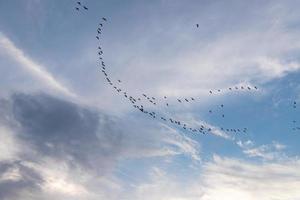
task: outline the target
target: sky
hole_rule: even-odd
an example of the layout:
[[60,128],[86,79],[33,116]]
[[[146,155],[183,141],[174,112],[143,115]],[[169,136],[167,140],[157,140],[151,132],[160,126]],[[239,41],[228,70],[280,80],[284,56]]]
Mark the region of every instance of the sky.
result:
[[[214,200],[218,199],[229,200],[300,200],[300,121],[299,117],[300,65],[300,2],[296,0],[255,0],[251,1],[231,0],[226,1],[210,0],[122,0],[81,0],[88,10],[76,10],[77,2],[72,0],[0,0],[0,199],[9,200],[57,199],[62,200],[97,200],[101,199],[118,200]],[[155,111],[160,116],[175,118],[197,129],[203,125],[212,129],[205,134],[190,131],[158,118],[154,119],[134,108],[124,95],[115,91],[107,82],[101,71],[101,63],[97,54],[99,42],[96,38],[99,22],[104,24],[100,41],[107,72],[114,83],[132,96],[139,97],[145,108]],[[152,105],[143,97],[143,93],[157,98],[157,106]],[[225,130],[245,128],[246,132],[234,132]],[[196,98],[186,103],[184,98]]]

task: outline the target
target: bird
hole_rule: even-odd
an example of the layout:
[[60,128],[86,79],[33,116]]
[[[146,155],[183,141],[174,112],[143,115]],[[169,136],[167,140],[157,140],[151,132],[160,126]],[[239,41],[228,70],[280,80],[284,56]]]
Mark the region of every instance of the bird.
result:
[[119,83],[121,83],[121,80],[118,80]]
[[222,109],[224,106],[222,103],[221,105]]
[[192,100],[194,101],[195,100],[192,96],[191,99]]
[[181,100],[180,99],[176,99],[179,100],[177,101],[181,103]]
[[212,110],[209,110],[209,113],[212,113]]
[[225,116],[223,113],[222,115],[223,119]]
[[105,21],[107,21],[107,19],[105,17],[101,18]]
[[80,8],[76,7],[76,10],[79,11],[79,9]]
[[97,36],[96,37],[99,41],[99,37]]
[[196,27],[199,28],[199,24],[196,24]]
[[78,1],[77,4],[80,5],[81,5],[81,2]]
[[164,96],[164,100],[165,99],[168,97]]
[[212,91],[210,89],[209,93],[212,94]]
[[85,10],[87,10],[89,9],[85,6],[83,6]]

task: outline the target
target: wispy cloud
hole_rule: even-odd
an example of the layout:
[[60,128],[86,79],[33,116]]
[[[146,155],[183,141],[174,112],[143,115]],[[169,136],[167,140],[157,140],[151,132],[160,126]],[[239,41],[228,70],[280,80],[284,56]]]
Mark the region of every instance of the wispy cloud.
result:
[[239,139],[236,143],[242,149],[243,153],[249,157],[255,157],[270,161],[275,160],[282,159],[286,159],[286,157],[283,153],[282,151],[286,148],[286,146],[276,141],[274,141],[270,144],[266,144],[258,146],[255,146],[254,142],[250,140],[243,142],[240,140]]
[[253,163],[241,160],[230,158],[223,158],[215,154],[213,160],[205,163],[201,172],[201,174],[188,182],[183,183],[179,181],[171,175],[164,171],[159,173],[154,173],[149,181],[139,185],[136,189],[132,199],[138,199],[142,198],[146,200],[156,199],[177,200],[197,200],[195,199],[208,200],[222,199],[229,200],[237,200],[241,199],[250,200],[259,199],[263,200],[278,199],[283,200],[296,199],[300,198],[299,186],[300,182],[300,173],[298,169],[300,166],[300,160],[291,160],[287,162],[267,163]]
[[0,32],[0,53],[8,55],[10,58],[19,63],[21,67],[22,67],[26,70],[32,75],[39,79],[42,83],[42,84],[46,85],[52,89],[62,93],[62,94],[67,95],[71,97],[76,97],[76,94],[74,93],[53,76],[50,72],[47,71],[45,67],[37,63],[26,55],[25,54],[22,50],[15,46],[15,45],[10,39]]

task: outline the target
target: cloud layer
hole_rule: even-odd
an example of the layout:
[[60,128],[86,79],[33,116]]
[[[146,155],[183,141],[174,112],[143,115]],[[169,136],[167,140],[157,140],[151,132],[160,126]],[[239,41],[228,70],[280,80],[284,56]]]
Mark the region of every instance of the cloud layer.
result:
[[[12,189],[11,193],[3,190],[2,199],[14,198],[20,195],[26,197],[28,191],[33,191],[34,195],[56,195],[61,194],[66,197],[82,196],[90,198],[94,195],[99,196],[93,188],[97,185],[90,186],[91,183],[106,181],[111,182],[112,187],[118,187],[118,182],[111,180],[115,176],[110,176],[118,161],[125,159],[140,159],[149,157],[166,158],[176,155],[190,155],[191,159],[199,160],[199,147],[194,141],[167,127],[162,127],[159,132],[146,129],[147,123],[136,125],[135,130],[125,128],[136,123],[132,120],[126,120],[106,115],[96,110],[43,94],[15,94],[9,99],[2,99],[1,109],[3,113],[1,121],[1,135],[6,139],[1,141],[1,147],[7,150],[1,152],[1,184]],[[94,180],[94,176],[99,177]]]

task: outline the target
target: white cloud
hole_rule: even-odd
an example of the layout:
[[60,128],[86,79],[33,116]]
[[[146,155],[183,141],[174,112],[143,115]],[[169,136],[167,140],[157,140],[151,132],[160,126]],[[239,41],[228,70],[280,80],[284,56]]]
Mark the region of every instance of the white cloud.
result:
[[276,141],[274,141],[270,144],[266,144],[258,146],[255,146],[254,142],[250,140],[243,142],[239,140],[235,143],[242,149],[243,153],[249,157],[256,157],[261,158],[267,160],[274,160],[286,158],[286,157],[282,151],[286,148],[286,146]]
[[[207,100],[208,90],[213,89],[226,89],[230,86],[241,83],[246,84],[262,84],[274,79],[299,70],[300,66],[296,57],[288,57],[299,52],[300,46],[298,29],[286,26],[298,18],[295,10],[287,4],[277,2],[277,7],[266,2],[261,7],[250,2],[245,4],[236,3],[239,8],[249,4],[249,9],[244,8],[247,15],[240,16],[240,12],[232,13],[222,7],[222,3],[203,5],[203,13],[199,14],[189,13],[208,27],[196,29],[190,27],[195,24],[186,25],[182,23],[184,16],[174,16],[161,20],[161,16],[151,16],[152,22],[157,22],[161,26],[149,24],[145,30],[141,30],[141,37],[134,38],[130,46],[124,44],[124,37],[119,37],[120,41],[112,41],[113,50],[109,48],[109,53],[114,51],[114,73],[129,79],[123,82],[131,89],[143,89],[157,95],[178,96],[193,96],[202,97],[201,101]],[[228,15],[235,19],[236,24],[224,25],[220,23],[228,23],[226,19]],[[132,72],[138,72],[139,76],[131,76]],[[221,22],[216,22],[212,18],[218,18]],[[229,8],[236,6],[228,3]],[[212,33],[206,35],[208,29]],[[187,6],[182,1],[182,7]],[[159,43],[159,47],[152,46]],[[208,12],[205,8],[212,11]],[[136,26],[141,25],[132,23]],[[152,37],[158,35],[161,37]],[[180,6],[180,3],[175,6]]]
[[252,200],[260,199],[263,200],[281,200],[300,199],[300,174],[299,170],[300,164],[300,160],[290,160],[289,162],[267,163],[252,163],[231,158],[223,158],[215,155],[212,161],[205,163],[198,177],[194,177],[194,179],[187,182],[182,182],[173,176],[167,173],[154,173],[151,180],[149,182],[142,184],[137,187],[132,199],[138,199],[142,198],[148,200],[152,199],[163,200],[197,200],[195,199],[208,200],[222,199],[227,200],[241,200],[239,199]]
[[15,159],[18,157],[19,153],[25,150],[24,148],[25,146],[21,144],[21,143],[17,138],[15,134],[9,129],[0,124],[0,139],[1,137],[0,144],[0,161],[10,161]]
[[205,165],[204,170],[204,191],[203,200],[210,200],[222,198],[223,199],[243,199],[247,200],[258,199],[265,200],[278,199],[282,200],[295,199],[300,199],[300,174],[298,170],[300,164],[299,160],[291,161],[287,162],[254,164],[234,159],[222,158],[215,155],[214,161]]
[[15,46],[15,44],[7,37],[0,32],[0,54],[8,55],[8,56],[16,62],[20,64],[21,68],[22,67],[34,77],[39,79],[41,84],[49,87],[50,88],[63,94],[72,97],[76,97],[76,96],[72,91],[57,80],[54,75],[47,71],[45,67],[37,63],[27,56],[25,54],[22,50]]

